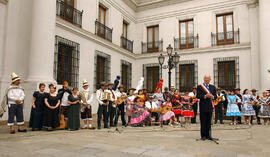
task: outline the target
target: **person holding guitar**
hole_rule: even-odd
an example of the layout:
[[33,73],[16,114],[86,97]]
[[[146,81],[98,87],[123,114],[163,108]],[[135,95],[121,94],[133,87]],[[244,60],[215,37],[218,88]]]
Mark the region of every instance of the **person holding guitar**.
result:
[[116,100],[117,105],[116,114],[114,124],[114,126],[116,126],[118,122],[119,115],[121,114],[122,127],[123,126],[127,125],[126,124],[125,115],[125,106],[127,98],[127,94],[124,91],[124,87],[125,86],[121,85],[118,87],[118,91],[116,91],[116,94],[115,92],[117,98],[117,102]]
[[223,102],[225,101],[225,97],[224,96],[221,92],[221,88],[217,88],[217,98],[214,102],[215,108],[215,124],[217,124],[218,119],[220,122],[220,124],[224,124],[223,121],[223,112],[222,114],[223,106]]
[[172,110],[172,106],[171,99],[168,97],[166,97],[166,102],[164,102],[161,106],[161,116],[160,118],[161,122],[167,122],[169,119],[169,126],[172,126],[172,123],[175,122],[175,116],[174,112],[170,111]]
[[98,127],[98,129],[101,129],[101,118],[103,115],[104,127],[104,128],[108,128],[108,104],[109,104],[108,100],[104,100],[104,94],[106,86],[105,82],[101,82],[100,84],[100,88],[101,89],[97,90],[96,94],[96,98],[99,104],[97,115],[98,115],[97,121]]

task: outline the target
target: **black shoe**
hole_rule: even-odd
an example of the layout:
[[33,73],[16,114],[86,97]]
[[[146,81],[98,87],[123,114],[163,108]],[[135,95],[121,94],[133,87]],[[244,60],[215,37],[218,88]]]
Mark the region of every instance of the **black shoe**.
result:
[[258,125],[262,125],[262,123],[260,122],[258,122]]
[[10,131],[10,134],[15,134],[15,130],[11,130],[13,131]]
[[21,129],[23,130],[18,129],[18,132],[27,132],[27,130],[25,129]]
[[220,122],[220,124],[225,124],[222,122]]
[[98,129],[99,130],[102,128],[99,126]]

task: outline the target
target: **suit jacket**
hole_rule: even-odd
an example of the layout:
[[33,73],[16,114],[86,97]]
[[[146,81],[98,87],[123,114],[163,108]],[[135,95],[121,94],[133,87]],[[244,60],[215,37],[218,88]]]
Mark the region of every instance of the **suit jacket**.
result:
[[[196,96],[199,100],[200,98],[200,112],[213,112],[213,107],[211,101],[211,99],[207,98],[205,98],[206,93],[207,94],[201,86],[202,85],[198,85],[197,88],[197,96]],[[216,91],[216,87],[213,85],[209,84],[209,88],[211,93],[213,94],[214,98],[213,98],[214,100],[217,99]]]

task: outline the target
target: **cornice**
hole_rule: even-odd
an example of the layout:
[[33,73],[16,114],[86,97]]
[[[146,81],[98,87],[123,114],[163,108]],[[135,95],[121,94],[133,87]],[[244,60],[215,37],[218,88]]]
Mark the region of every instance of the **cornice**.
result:
[[[208,53],[208,54],[211,53],[225,52],[230,52],[234,50],[247,50],[251,48],[250,43],[242,43],[240,44],[228,45],[220,46],[208,47],[200,48],[188,49],[184,50],[180,50],[176,51],[179,55],[184,55],[182,56],[191,55],[196,55]],[[136,57],[139,61],[139,59],[144,59],[157,58],[160,54],[161,53],[166,57],[167,57],[167,53],[165,52],[159,52],[157,53],[141,54]]]
[[56,26],[61,28],[65,30],[73,33],[88,40],[90,40],[98,44],[107,48],[115,51],[123,55],[133,59],[136,59],[136,54],[132,53],[127,50],[124,49],[117,45],[102,38],[101,38],[94,34],[84,29],[78,27],[58,17],[56,19]]
[[0,0],[0,3],[7,4],[8,2],[8,0]]

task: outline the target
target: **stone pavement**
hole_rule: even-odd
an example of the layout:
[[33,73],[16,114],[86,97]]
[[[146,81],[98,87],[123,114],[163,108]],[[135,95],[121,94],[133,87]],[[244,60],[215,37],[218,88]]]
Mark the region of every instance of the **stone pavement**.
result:
[[115,132],[115,128],[98,130],[81,130],[72,132],[68,131],[55,131],[53,132],[41,131],[22,133],[17,133],[13,135],[8,134],[8,128],[5,126],[0,126],[0,156],[5,157],[12,156],[27,157],[31,156],[48,157],[104,157],[108,156],[113,157],[195,157],[270,157],[270,151],[269,147],[270,143],[270,126],[259,126],[255,125],[251,127],[244,125],[239,126],[219,125],[215,125],[212,132],[214,137],[220,138],[220,144],[218,145],[210,141],[196,141],[199,136],[199,124],[195,125],[192,125],[186,128],[182,127],[170,127],[166,126],[163,128],[158,127],[132,128],[129,127],[125,128],[119,127],[121,133]]

